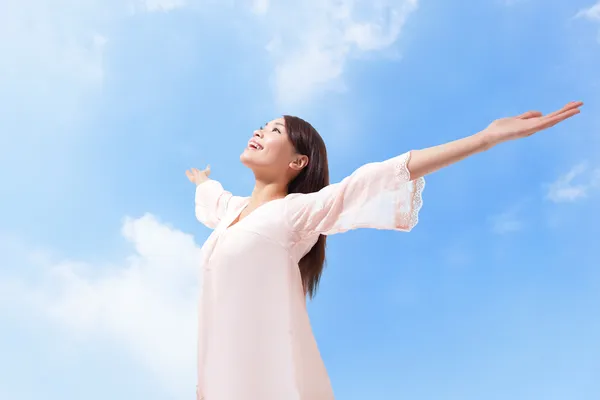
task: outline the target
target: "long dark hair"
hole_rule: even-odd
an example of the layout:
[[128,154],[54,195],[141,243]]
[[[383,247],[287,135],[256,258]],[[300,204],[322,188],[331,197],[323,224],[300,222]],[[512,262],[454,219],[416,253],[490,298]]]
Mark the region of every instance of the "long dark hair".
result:
[[[326,147],[322,138],[312,125],[300,118],[294,116],[284,115],[285,124],[289,139],[298,153],[307,156],[309,160],[307,166],[288,184],[288,193],[312,193],[320,190],[329,184],[329,171]],[[326,236],[320,234],[317,242],[299,262],[299,267],[304,290],[312,299],[315,295],[325,263]]]

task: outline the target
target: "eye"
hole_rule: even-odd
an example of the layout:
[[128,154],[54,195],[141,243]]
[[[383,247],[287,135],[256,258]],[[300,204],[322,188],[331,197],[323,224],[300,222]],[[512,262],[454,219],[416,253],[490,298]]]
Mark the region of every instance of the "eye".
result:
[[274,128],[273,131],[275,131],[281,134],[281,132],[278,128]]

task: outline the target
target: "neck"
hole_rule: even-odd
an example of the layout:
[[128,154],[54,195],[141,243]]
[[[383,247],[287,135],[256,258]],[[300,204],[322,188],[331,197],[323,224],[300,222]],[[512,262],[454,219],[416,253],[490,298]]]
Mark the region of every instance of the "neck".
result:
[[255,186],[251,196],[250,201],[248,205],[251,208],[255,208],[267,202],[277,199],[285,197],[288,193],[287,192],[287,185],[276,182],[267,182],[259,180],[256,180]]

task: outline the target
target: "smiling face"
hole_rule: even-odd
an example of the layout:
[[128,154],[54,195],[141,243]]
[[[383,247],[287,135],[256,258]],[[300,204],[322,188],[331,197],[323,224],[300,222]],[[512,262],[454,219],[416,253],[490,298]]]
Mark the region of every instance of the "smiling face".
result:
[[267,180],[273,182],[288,182],[302,170],[308,164],[308,157],[305,155],[298,154],[289,138],[284,118],[278,118],[269,122],[254,132],[247,145],[240,157],[241,162],[252,170],[257,178]]

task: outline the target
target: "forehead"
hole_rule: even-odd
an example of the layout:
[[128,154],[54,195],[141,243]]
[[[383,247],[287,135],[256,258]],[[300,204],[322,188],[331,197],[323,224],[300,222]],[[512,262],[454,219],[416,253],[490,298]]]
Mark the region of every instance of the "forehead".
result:
[[279,117],[268,122],[267,125],[271,126],[271,125],[280,127],[285,128],[285,121],[283,117]]

